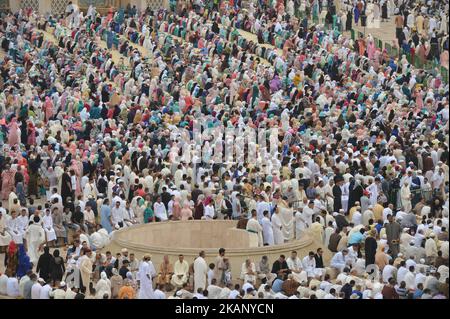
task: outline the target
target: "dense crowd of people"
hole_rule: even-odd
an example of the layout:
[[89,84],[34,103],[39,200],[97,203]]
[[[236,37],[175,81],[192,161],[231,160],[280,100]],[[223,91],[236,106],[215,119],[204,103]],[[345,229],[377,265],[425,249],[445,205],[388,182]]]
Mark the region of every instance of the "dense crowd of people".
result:
[[[5,55],[0,65],[0,167],[1,171],[0,246],[5,253],[4,272],[0,277],[0,294],[29,299],[68,298],[198,298],[439,299],[448,298],[448,215],[449,207],[448,124],[449,116],[448,83],[403,58],[392,57],[375,46],[371,36],[354,41],[344,34],[337,17],[341,11],[350,12],[341,1],[253,1],[245,11],[238,1],[172,2],[169,10],[141,11],[128,7],[101,16],[92,5],[85,13],[71,3],[63,17],[42,16],[30,9],[1,15],[0,42]],[[289,257],[243,261],[239,278],[233,278],[225,249],[220,249],[214,263],[207,264],[203,250],[195,260],[166,258],[155,268],[148,253],[140,260],[124,248],[120,253],[106,250],[113,232],[139,224],[199,220],[234,219],[239,227],[258,237],[259,246],[279,245],[308,235],[323,247],[299,257],[294,250]],[[429,1],[421,7],[411,1],[399,5],[401,14],[412,9],[434,16],[438,1]],[[428,38],[444,32],[441,26],[423,28],[421,35]],[[322,11],[333,13],[325,25],[314,21]],[[347,4],[362,12],[361,0]]]

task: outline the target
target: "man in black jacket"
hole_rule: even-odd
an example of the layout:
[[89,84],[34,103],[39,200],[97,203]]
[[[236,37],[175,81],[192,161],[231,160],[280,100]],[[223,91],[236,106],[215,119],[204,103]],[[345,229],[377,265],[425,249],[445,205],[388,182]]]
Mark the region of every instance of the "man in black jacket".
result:
[[320,268],[324,269],[325,267],[324,268],[323,256],[323,252],[322,248],[318,248],[315,255],[314,256],[316,264],[316,268]]
[[280,255],[279,259],[276,260],[273,264],[272,271],[270,272],[279,275],[281,275],[281,278],[283,278],[285,274],[291,273],[288,266],[284,255]]
[[169,209],[168,204],[171,200],[172,199],[172,195],[167,191],[167,187],[165,185],[162,189],[161,197],[161,201],[162,201],[166,208],[167,211]]

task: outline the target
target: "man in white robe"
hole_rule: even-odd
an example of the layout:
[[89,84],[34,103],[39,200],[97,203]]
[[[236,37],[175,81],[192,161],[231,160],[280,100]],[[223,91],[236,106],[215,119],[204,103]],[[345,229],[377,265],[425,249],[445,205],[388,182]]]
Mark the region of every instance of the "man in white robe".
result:
[[39,251],[40,247],[45,241],[45,232],[40,223],[40,219],[38,216],[34,216],[33,220],[33,224],[29,225],[26,234],[28,246],[28,254],[32,263],[36,265],[39,258]]
[[28,211],[27,209],[22,209],[21,214],[21,215],[17,217],[17,221],[19,230],[22,234],[22,238],[26,232],[30,220],[29,216]]
[[47,242],[51,242],[55,240],[56,240],[56,235],[55,231],[53,227],[53,220],[51,215],[50,214],[50,209],[46,209],[45,216],[44,214],[43,221],[43,227],[44,229],[46,234],[46,238]]
[[252,218],[248,220],[246,227],[246,230],[249,232],[253,233],[258,236],[258,246],[263,246],[262,230],[263,230],[262,226],[259,223],[257,219],[257,214],[256,210],[253,210],[252,213]]
[[286,261],[287,264],[289,269],[291,270],[291,274],[293,275],[293,279],[299,283],[307,282],[307,273],[303,269],[301,260],[298,258],[297,253],[296,251],[292,251],[290,256]]
[[295,237],[297,240],[300,239],[301,236],[303,232],[306,228],[306,225],[302,212],[298,211],[296,211],[294,216],[295,220]]
[[317,276],[321,276],[322,277],[325,273],[324,269],[316,268],[316,264],[315,255],[313,251],[309,252],[308,256],[305,256],[302,260],[303,269],[306,271],[307,275],[309,278],[313,278]]
[[45,283],[47,284],[43,285],[40,291],[40,295],[39,299],[50,299],[50,293],[52,290],[52,288],[49,283]]
[[373,207],[377,202],[378,194],[378,187],[376,182],[375,182],[371,179],[369,182],[369,187],[368,185],[366,189],[370,194],[370,203]]
[[19,283],[17,278],[15,277],[9,277],[7,281],[7,285],[6,292],[9,297],[17,298],[20,294],[19,289]]
[[31,291],[31,299],[40,299],[40,293],[42,288],[42,284],[46,283],[45,282],[42,278],[39,278],[33,285]]
[[256,205],[257,217],[259,222],[262,223],[262,220],[264,216],[264,212],[266,211],[270,211],[270,204],[264,200],[265,199],[261,196],[259,196],[258,201]]
[[343,249],[343,250],[339,252],[334,255],[330,262],[330,266],[333,268],[335,268],[340,272],[344,271],[343,270],[347,265],[347,257],[348,253],[349,253],[347,249]]
[[83,190],[83,197],[84,201],[86,201],[91,197],[96,200],[97,199],[98,191],[96,186],[92,177],[91,177],[88,182],[84,185]]
[[403,186],[401,188],[400,193],[401,203],[405,212],[408,213],[410,212],[412,208],[411,199],[412,197],[409,184],[405,179]]
[[294,222],[293,209],[290,207],[288,205],[285,201],[281,201],[279,205],[277,210],[279,211],[278,217],[280,218],[282,225],[283,240],[289,241],[293,239],[295,235],[294,232]]
[[11,212],[11,217],[6,223],[6,228],[12,239],[17,244],[22,244],[23,242],[23,233],[20,228],[19,220],[17,217],[17,213],[14,211]]
[[91,259],[92,255],[92,251],[88,248],[83,248],[84,252],[84,255],[79,258],[77,262],[78,262],[78,267],[79,269],[83,287],[85,287],[87,293],[89,292],[89,288],[91,280],[92,268],[93,264]]
[[314,214],[313,206],[314,208],[314,203],[313,201],[309,201],[307,206],[303,207],[302,214],[303,218],[308,228],[313,222],[312,218]]
[[11,235],[6,231],[6,222],[4,217],[1,211],[0,212],[0,247],[3,247],[9,245],[9,244],[12,239]]
[[271,220],[269,218],[269,213],[270,212],[266,211],[264,212],[264,216],[262,220],[263,236],[263,241],[264,245],[274,245],[274,234]]
[[241,269],[241,273],[240,277],[244,282],[245,283],[249,282],[253,284],[253,286],[256,282],[256,267],[254,263],[249,259],[248,259],[242,264]]
[[205,289],[206,285],[208,268],[207,264],[204,258],[205,257],[205,253],[206,252],[202,251],[198,254],[200,255],[195,259],[194,264],[194,292],[197,292],[199,287],[200,288]]
[[213,278],[210,285],[209,284],[207,288],[208,294],[208,299],[219,299],[222,292],[222,288],[221,287],[217,285],[217,280],[214,278]]
[[274,243],[275,245],[279,245],[284,243],[284,236],[282,230],[282,222],[280,217],[279,216],[279,209],[276,209],[274,214],[273,214],[271,219],[274,239]]
[[152,280],[157,274],[152,262],[151,261],[151,255],[147,254],[143,256],[143,260],[139,268],[138,274],[138,278],[140,281],[140,288],[138,296],[138,299],[153,299],[154,297],[153,291]]
[[182,287],[184,283],[188,282],[189,264],[184,260],[184,256],[180,254],[178,259],[174,264],[174,273],[172,276],[171,283],[176,287]]

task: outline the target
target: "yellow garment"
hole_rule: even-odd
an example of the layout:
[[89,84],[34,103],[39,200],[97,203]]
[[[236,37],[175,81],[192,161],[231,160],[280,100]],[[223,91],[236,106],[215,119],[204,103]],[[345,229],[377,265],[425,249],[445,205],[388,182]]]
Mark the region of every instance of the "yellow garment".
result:
[[384,210],[383,206],[377,203],[373,208],[374,218],[375,218],[374,222],[378,221],[378,220],[382,219],[383,211]]
[[357,210],[356,206],[354,206],[350,209],[349,214],[349,216],[348,214],[347,220],[351,221],[353,216],[354,212],[358,211]]

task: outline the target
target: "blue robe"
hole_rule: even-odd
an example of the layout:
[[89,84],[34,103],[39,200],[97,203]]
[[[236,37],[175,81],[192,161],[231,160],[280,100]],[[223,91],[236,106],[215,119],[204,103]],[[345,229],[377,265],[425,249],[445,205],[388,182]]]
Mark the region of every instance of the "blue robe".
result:
[[110,233],[112,232],[112,227],[110,221],[111,214],[111,210],[109,206],[105,205],[103,205],[102,204],[100,213],[101,219],[101,224],[104,229]]
[[26,254],[25,249],[23,244],[19,244],[21,245],[18,245],[18,265],[16,275],[19,278],[25,276],[28,271],[32,269],[32,264],[31,264],[29,256]]
[[112,49],[113,42],[114,38],[114,35],[112,31],[107,31],[107,37],[106,41],[107,43],[107,47],[108,49]]

